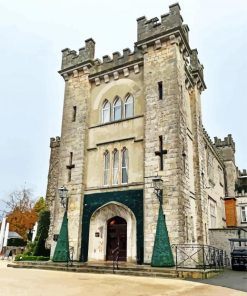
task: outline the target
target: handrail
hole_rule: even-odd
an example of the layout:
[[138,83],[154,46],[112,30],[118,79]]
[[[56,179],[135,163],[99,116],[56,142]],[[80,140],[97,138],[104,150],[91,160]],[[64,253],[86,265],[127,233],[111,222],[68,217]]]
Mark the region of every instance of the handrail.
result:
[[113,273],[115,273],[115,269],[116,269],[115,267],[117,267],[117,270],[119,269],[119,264],[118,266],[119,258],[119,243],[116,248],[113,250],[112,249],[113,264]]
[[229,260],[225,251],[209,245],[197,244],[175,244],[171,246],[176,249],[174,250],[176,261],[175,260],[176,269],[180,268],[199,269],[223,269],[224,267],[229,265]]

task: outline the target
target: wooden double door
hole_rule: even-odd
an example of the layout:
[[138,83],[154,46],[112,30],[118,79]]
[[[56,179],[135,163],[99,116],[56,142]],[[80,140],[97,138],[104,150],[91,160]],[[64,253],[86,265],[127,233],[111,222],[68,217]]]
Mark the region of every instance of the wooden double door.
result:
[[107,245],[106,260],[113,260],[113,259],[116,249],[118,249],[119,255],[119,261],[126,261],[127,255],[127,223],[123,218],[116,216],[107,221]]

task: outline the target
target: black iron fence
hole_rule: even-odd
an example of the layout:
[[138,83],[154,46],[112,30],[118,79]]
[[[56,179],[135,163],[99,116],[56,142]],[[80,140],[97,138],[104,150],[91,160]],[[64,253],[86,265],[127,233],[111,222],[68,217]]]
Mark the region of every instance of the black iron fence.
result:
[[208,245],[192,244],[175,244],[172,245],[175,255],[175,262],[176,268],[200,269],[222,269],[229,265],[229,259],[225,251]]

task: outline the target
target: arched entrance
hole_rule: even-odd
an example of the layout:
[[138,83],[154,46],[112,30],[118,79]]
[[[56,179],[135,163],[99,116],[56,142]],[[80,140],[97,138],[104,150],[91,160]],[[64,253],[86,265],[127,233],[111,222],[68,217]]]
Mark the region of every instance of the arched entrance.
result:
[[[125,260],[128,262],[136,262],[136,249],[137,245],[136,234],[136,220],[135,216],[131,210],[123,204],[116,202],[109,202],[96,210],[92,215],[90,220],[89,235],[88,261],[93,261],[110,260],[108,256],[108,238],[109,238],[108,231],[108,226],[114,218],[118,218],[115,224],[112,223],[110,227],[116,228],[116,224],[120,228],[118,232],[122,232],[121,227],[126,229],[125,232],[126,239],[124,240],[122,237],[121,241],[125,241],[126,247]],[[122,223],[119,219],[123,219]],[[124,249],[124,245],[120,247]]]
[[119,247],[119,261],[126,261],[127,251],[127,224],[126,220],[118,216],[115,216],[107,221],[107,245],[106,260],[113,260],[113,253],[115,249]]

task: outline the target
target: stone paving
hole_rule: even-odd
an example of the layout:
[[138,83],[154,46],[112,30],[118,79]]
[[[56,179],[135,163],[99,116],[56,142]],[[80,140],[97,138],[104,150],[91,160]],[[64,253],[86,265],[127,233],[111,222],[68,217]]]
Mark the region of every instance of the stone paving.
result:
[[231,289],[181,280],[173,279],[165,279],[138,277],[112,275],[84,274],[64,272],[27,269],[19,269],[7,268],[6,266],[9,261],[0,261],[0,294],[6,296],[54,296],[54,294],[61,296],[111,296],[115,295],[122,296],[171,296],[176,296],[180,295],[187,296],[212,296],[210,295],[238,296],[247,295],[247,293]]

